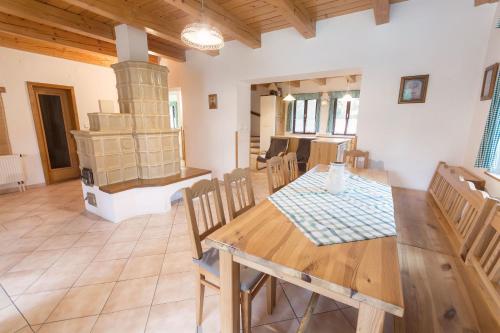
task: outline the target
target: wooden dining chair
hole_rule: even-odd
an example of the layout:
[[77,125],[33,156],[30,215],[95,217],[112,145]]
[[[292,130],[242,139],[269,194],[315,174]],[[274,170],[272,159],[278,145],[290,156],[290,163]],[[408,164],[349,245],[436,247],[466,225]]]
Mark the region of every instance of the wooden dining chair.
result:
[[288,178],[287,180],[288,182],[292,182],[293,181],[299,177],[299,173],[297,155],[295,152],[291,152],[287,154],[283,157],[283,158],[285,165]]
[[[205,286],[218,290],[220,289],[219,252],[214,247],[204,251],[201,242],[212,233],[226,224],[218,179],[214,178],[213,180],[200,180],[190,187],[182,189],[188,223],[188,229],[191,241],[193,261],[197,266],[198,281],[196,285],[196,322],[199,327],[203,320],[203,305]],[[268,275],[241,265],[240,270],[240,291],[243,332],[249,333],[251,329],[251,301],[266,282],[271,281]],[[267,312],[271,314],[275,304],[276,285],[269,282],[267,290]],[[197,209],[194,208],[197,203]]]
[[287,178],[288,178],[286,169],[284,161],[282,157],[275,156],[268,160],[266,166],[267,170],[268,185],[269,193],[272,194],[279,190],[283,187],[288,183]]
[[[357,150],[347,150],[349,151],[345,151],[344,156],[343,162],[349,167],[354,168],[364,168],[364,169],[368,168],[369,158],[369,152],[365,151]],[[362,159],[362,166],[360,166],[360,159]]]
[[232,220],[245,212],[249,209],[255,206],[255,200],[249,168],[244,169],[239,168],[232,170],[232,172],[224,174],[224,182],[227,204],[228,204],[229,218]]
[[494,313],[500,313],[500,290],[498,287],[500,283],[500,205],[496,204],[491,211],[482,230],[476,239],[467,255],[467,263],[472,265],[478,277],[478,281],[482,284],[482,289],[490,301]]

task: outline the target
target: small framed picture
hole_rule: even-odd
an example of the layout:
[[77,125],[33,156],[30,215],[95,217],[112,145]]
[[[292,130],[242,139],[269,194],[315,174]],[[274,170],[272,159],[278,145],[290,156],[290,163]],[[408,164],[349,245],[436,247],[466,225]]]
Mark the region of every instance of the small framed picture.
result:
[[217,109],[217,94],[209,94],[208,97],[209,109],[214,110],[212,109]]
[[481,99],[482,101],[487,100],[491,100],[493,95],[496,81],[499,68],[499,64],[497,63],[493,65],[492,65],[485,69],[482,86],[481,95]]
[[429,77],[429,75],[420,75],[416,76],[410,76],[402,77],[401,79],[399,97],[399,104],[414,103],[425,103],[426,99],[426,95]]

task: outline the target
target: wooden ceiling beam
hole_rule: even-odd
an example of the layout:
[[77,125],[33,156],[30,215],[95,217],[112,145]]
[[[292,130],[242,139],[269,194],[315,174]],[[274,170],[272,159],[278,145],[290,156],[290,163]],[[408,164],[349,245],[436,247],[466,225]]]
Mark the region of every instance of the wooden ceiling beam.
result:
[[327,78],[318,78],[311,80],[313,81],[319,85],[321,86],[325,86],[327,82]]
[[280,9],[280,14],[305,38],[312,38],[316,36],[316,31],[315,20],[311,18],[305,7],[301,3],[291,0],[264,0],[268,3]]
[[76,14],[39,2],[31,0],[0,0],[0,11],[4,13],[13,15],[39,23],[48,25],[79,34],[109,42],[114,43],[115,37],[113,27],[98,21]]
[[[204,20],[221,30],[223,33],[228,34],[251,48],[260,48],[261,44],[261,37],[259,32],[255,31],[228,11],[214,1],[205,1],[204,5],[203,16]],[[200,18],[201,8],[201,3],[196,0],[162,0],[166,3],[186,13],[192,17],[198,19]]]
[[[50,42],[13,34],[6,32],[0,31],[0,46],[19,50],[34,53],[60,58],[107,67],[110,67],[112,64],[117,63],[117,58],[109,55],[88,51],[81,49],[62,45],[55,42]],[[149,57],[149,62],[158,64],[159,60],[157,56],[151,55]]]
[[[6,32],[20,36],[41,40],[48,42],[54,42],[62,45],[100,54],[116,57],[117,56],[115,44],[78,34],[57,28],[35,22],[0,12],[0,31]],[[151,51],[155,56],[160,56],[172,59],[176,61],[185,61],[185,54],[184,50],[170,46],[150,38],[148,44]]]
[[300,80],[296,80],[294,81],[290,81],[290,86],[298,88],[300,88],[301,82]]
[[18,36],[4,32],[0,32],[0,46],[35,53],[81,62],[108,67],[112,64],[116,62],[116,58],[111,56],[105,55],[65,46],[55,43]]
[[390,0],[372,0],[373,4],[373,8],[375,20],[376,24],[379,25],[384,24],[389,22],[390,16]]
[[475,6],[479,6],[485,4],[498,2],[498,0],[475,0]]
[[[186,48],[186,45],[181,41],[179,32],[172,30],[163,22],[150,16],[149,14],[136,9],[126,0],[62,0],[71,5],[76,6],[103,17],[138,28],[143,29],[148,33],[171,43],[180,48]],[[160,49],[149,49],[157,54],[161,54]],[[212,55],[218,55],[219,51],[205,52]],[[153,45],[157,45],[155,42]]]

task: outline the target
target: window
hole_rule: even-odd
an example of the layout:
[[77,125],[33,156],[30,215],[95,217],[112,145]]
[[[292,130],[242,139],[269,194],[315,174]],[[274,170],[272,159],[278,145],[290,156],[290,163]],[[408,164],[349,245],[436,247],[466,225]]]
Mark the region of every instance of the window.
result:
[[309,100],[296,100],[294,104],[293,129],[293,133],[316,134],[316,107],[317,99],[311,99]]
[[181,120],[181,99],[180,90],[173,90],[169,92],[169,106],[170,124],[171,128],[179,129],[182,125]]
[[331,102],[334,103],[333,114],[334,112],[333,121],[333,130],[332,134],[343,135],[356,135],[358,117],[359,111],[359,98],[354,98],[350,101],[346,101],[338,98],[334,98]]

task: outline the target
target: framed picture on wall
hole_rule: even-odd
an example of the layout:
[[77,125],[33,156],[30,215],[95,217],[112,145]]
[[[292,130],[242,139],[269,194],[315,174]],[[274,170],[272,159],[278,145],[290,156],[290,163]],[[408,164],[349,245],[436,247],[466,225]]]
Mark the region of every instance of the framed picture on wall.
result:
[[482,86],[481,95],[481,100],[491,100],[493,95],[494,90],[498,72],[499,68],[499,64],[497,63],[493,65],[492,65],[485,69]]
[[419,75],[417,76],[406,76],[401,78],[399,97],[399,104],[414,103],[425,103],[426,99],[426,95],[429,77],[429,75]]
[[209,109],[217,109],[217,94],[209,94],[208,97]]

